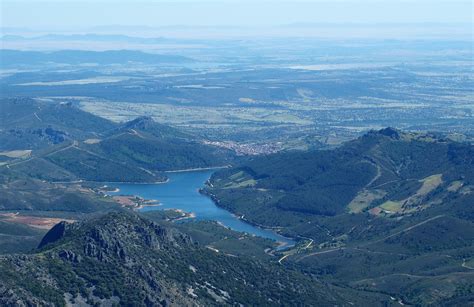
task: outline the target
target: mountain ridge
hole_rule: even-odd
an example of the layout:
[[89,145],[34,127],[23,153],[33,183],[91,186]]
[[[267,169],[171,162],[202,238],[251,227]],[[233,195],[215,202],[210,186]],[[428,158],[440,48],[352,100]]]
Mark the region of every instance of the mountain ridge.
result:
[[[269,265],[242,257],[224,255],[196,245],[189,237],[172,228],[162,226],[131,213],[121,212],[108,214],[85,222],[64,225],[65,231],[33,254],[22,256],[8,256],[0,258],[0,280],[10,291],[0,288],[0,302],[5,305],[14,301],[28,304],[61,305],[68,303],[139,305],[174,306],[261,304],[265,305],[331,303],[344,302],[353,290],[340,288],[319,282],[294,271],[287,271],[277,265]],[[360,292],[361,297],[370,298],[376,301],[389,299],[383,296]]]
[[474,243],[474,146],[469,143],[458,143],[432,133],[424,134],[405,132],[390,128],[370,132],[333,150],[279,153],[271,156],[259,157],[213,175],[204,191],[214,199],[218,205],[255,224],[276,229],[283,235],[300,238],[300,244],[280,258],[280,262],[291,267],[295,266],[306,272],[359,289],[387,293],[404,304],[421,305],[454,305],[471,303],[474,272],[465,264],[473,261]]
[[150,117],[139,117],[128,122],[117,124],[83,111],[68,102],[58,103],[28,99],[2,99],[2,108],[5,112],[0,117],[1,122],[0,129],[4,129],[7,133],[2,134],[0,149],[4,154],[5,162],[3,166],[18,173],[27,174],[31,177],[55,182],[84,180],[91,181],[138,182],[160,182],[167,179],[163,171],[227,165],[233,158],[233,152],[204,144],[199,137],[183,132],[176,128],[157,123]]

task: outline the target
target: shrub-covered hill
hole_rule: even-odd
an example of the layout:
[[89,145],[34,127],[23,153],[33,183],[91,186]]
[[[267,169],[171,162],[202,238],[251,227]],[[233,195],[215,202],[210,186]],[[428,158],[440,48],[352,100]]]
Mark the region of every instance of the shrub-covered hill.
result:
[[25,150],[35,150],[57,144],[73,140],[92,138],[104,132],[114,128],[116,124],[103,118],[95,116],[87,112],[83,111],[69,103],[55,103],[27,98],[0,99],[0,151]]
[[110,136],[106,137],[101,141],[95,144],[83,144],[84,148],[93,152],[98,155],[104,156],[117,161],[127,161],[129,165],[134,166],[139,169],[144,168],[154,171],[164,171],[195,168],[202,168],[216,166],[221,166],[229,163],[232,159],[232,152],[204,144],[197,137],[183,132],[175,128],[157,123],[150,117],[140,117],[122,125],[117,131],[113,131]]
[[466,305],[473,300],[474,292],[474,145],[452,142],[435,135],[406,133],[389,128],[378,131],[373,131],[334,150],[307,152],[292,152],[257,158],[243,165],[218,172],[211,179],[205,191],[215,199],[217,204],[234,212],[251,222],[276,229],[284,234],[300,238],[303,242],[287,253],[282,262],[324,279],[328,279],[350,287],[389,294],[402,304],[453,306]]
[[78,142],[69,146],[65,149],[56,151],[47,155],[45,160],[71,173],[77,178],[94,181],[150,182],[162,181],[166,178],[162,172],[174,170],[212,167],[226,165],[232,160],[232,154],[228,151],[203,144],[193,136],[187,135],[173,128],[155,123],[151,118],[143,117],[127,123],[100,139],[89,142]]
[[166,180],[163,171],[227,165],[233,158],[233,154],[229,151],[204,144],[199,137],[182,132],[178,129],[157,123],[151,117],[143,117],[121,124],[117,124],[83,111],[68,103],[58,103],[28,99],[5,99],[0,101],[2,112],[0,116],[0,171],[14,173],[17,177],[26,176],[49,181],[71,181],[75,180],[137,182],[153,182]]
[[348,305],[349,301],[357,304],[367,301],[380,303],[387,300],[386,296],[354,291],[325,284],[280,266],[228,255],[197,246],[185,235],[173,228],[161,226],[134,214],[122,212],[109,214],[86,222],[74,224],[59,223],[46,234],[37,252],[29,255],[4,256],[0,260],[0,304],[32,304],[61,306],[67,303],[107,304],[151,306],[238,305],[312,305],[325,304]]
[[275,216],[274,225],[280,219],[283,224],[287,216],[301,213],[312,215],[333,216],[346,213],[367,212],[371,210],[393,214],[401,214],[413,212],[425,208],[435,200],[428,200],[433,197],[441,198],[454,196],[450,192],[467,195],[474,189],[474,146],[441,139],[431,135],[423,135],[404,133],[391,128],[373,131],[334,150],[303,152],[290,152],[255,158],[251,161],[240,166],[218,172],[212,177],[207,191],[215,196],[220,205],[256,221],[265,215]]

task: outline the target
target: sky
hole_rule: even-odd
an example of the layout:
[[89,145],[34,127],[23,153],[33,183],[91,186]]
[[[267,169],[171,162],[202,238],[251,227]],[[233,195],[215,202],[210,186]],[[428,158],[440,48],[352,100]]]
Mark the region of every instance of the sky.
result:
[[270,1],[258,0],[206,0],[177,0],[173,1],[151,0],[146,1],[102,0],[91,1],[61,0],[38,1],[32,0],[1,0],[2,27],[42,28],[59,29],[113,25],[129,25],[162,26],[179,25],[190,26],[194,25],[207,26],[273,26],[298,23],[457,23],[472,23],[473,7],[471,1],[447,0],[336,0],[329,1],[315,0],[274,0]]

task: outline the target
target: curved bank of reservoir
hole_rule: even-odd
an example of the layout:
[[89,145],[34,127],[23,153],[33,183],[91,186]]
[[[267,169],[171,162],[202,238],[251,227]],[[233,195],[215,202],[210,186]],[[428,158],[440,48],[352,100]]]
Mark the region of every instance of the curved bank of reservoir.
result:
[[168,173],[169,181],[165,183],[151,184],[115,183],[109,185],[119,188],[119,192],[109,194],[114,195],[134,195],[139,196],[145,199],[154,199],[160,202],[161,206],[151,206],[140,209],[141,211],[175,209],[179,209],[188,212],[193,212],[198,220],[214,220],[236,231],[243,232],[270,239],[283,243],[285,247],[294,245],[295,241],[291,239],[284,237],[272,231],[253,226],[245,222],[238,218],[230,212],[216,206],[214,202],[208,197],[199,193],[199,189],[203,187],[205,183],[215,170],[201,170],[195,171]]

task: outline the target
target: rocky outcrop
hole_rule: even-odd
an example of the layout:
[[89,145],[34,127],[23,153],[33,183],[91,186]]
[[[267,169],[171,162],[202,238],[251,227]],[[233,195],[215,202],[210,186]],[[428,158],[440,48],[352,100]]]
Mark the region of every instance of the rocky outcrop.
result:
[[194,244],[189,237],[173,227],[157,224],[134,213],[125,211],[107,214],[87,221],[70,224],[59,223],[47,234],[38,253],[29,255],[14,255],[0,259],[0,305],[33,305],[58,306],[66,304],[107,305],[115,304],[123,306],[178,306],[267,305],[270,301],[279,306],[295,302],[299,305],[313,305],[317,302],[335,302],[333,294],[326,294],[330,289],[326,286],[300,274],[288,273],[280,266],[221,254]]
[[48,244],[56,242],[64,236],[66,231],[66,224],[68,224],[64,221],[62,221],[51,228],[46,234],[43,238],[38,247],[38,248],[42,248]]

